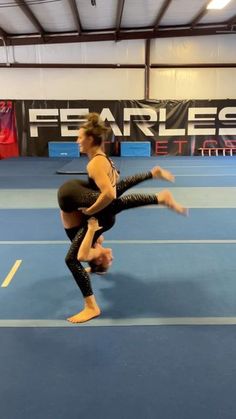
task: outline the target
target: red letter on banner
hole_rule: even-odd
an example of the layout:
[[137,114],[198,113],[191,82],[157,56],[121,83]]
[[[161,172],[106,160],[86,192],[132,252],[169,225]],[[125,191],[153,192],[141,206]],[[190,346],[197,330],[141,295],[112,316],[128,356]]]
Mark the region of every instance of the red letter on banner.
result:
[[[167,147],[168,141],[156,141],[156,145],[155,149],[156,155],[164,155],[168,154]],[[166,150],[164,151],[161,150]]]
[[173,143],[175,143],[179,145],[178,148],[178,152],[181,156],[182,154],[182,150],[183,152],[182,148],[182,144],[186,144],[189,142],[182,140],[176,140],[178,141],[173,141]]

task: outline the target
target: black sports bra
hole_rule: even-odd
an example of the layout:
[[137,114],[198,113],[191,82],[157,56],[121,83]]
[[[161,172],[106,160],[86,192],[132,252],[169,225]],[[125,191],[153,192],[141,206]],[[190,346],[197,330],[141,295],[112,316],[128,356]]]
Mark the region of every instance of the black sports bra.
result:
[[[114,163],[109,157],[104,154],[98,153],[92,158],[94,158],[99,155],[105,157],[109,162],[111,166],[112,170],[112,177],[111,182],[113,187],[117,186],[116,185],[117,179],[119,175],[119,172],[116,167]],[[93,189],[97,190],[98,188],[94,180],[90,177],[88,177],[89,186]]]

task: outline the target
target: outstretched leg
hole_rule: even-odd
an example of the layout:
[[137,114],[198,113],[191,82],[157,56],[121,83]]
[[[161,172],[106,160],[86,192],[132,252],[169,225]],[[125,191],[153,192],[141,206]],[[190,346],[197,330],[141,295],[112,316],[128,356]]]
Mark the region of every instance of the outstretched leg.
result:
[[117,183],[117,198],[118,198],[125,192],[129,189],[147,180],[155,178],[165,180],[170,182],[174,182],[175,179],[171,172],[165,169],[163,169],[159,166],[156,166],[147,172],[141,173],[126,177]]
[[169,190],[164,190],[156,194],[130,194],[113,200],[111,204],[103,210],[93,216],[97,218],[102,229],[95,233],[93,243],[95,243],[98,238],[102,233],[111,229],[115,222],[115,216],[121,212],[126,210],[144,206],[155,205],[162,205],[181,215],[188,215],[188,210],[182,205],[175,200],[172,194]]
[[[174,211],[182,215],[187,215],[188,212],[186,208],[175,200],[172,194],[169,190],[164,190],[156,194],[129,194],[114,200],[110,205],[99,213],[94,216],[102,221],[107,219],[108,214],[114,216],[119,213],[126,210],[138,207],[151,205],[155,205],[157,204],[165,206]],[[103,222],[99,222],[100,225],[104,226]]]

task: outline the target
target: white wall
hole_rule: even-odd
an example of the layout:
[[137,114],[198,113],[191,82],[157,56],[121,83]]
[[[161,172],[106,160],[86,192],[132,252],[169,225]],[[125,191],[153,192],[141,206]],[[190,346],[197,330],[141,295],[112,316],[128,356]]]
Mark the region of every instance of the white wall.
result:
[[[0,98],[15,99],[127,99],[144,99],[144,69],[60,69],[0,68]],[[8,48],[0,47],[0,63],[12,62],[27,63],[81,63],[144,64],[145,58],[145,41],[141,40],[130,41],[52,45],[44,45],[9,47]],[[150,98],[157,99],[207,99],[236,98],[236,84],[234,80],[236,76],[236,68],[195,68],[191,69],[150,69]],[[151,40],[151,64],[167,64],[222,63],[235,62],[236,35],[220,35],[216,36],[210,36],[156,39]]]
[[[139,69],[72,69],[8,68],[0,68],[0,92],[2,98],[15,99],[91,99],[142,99],[144,96],[144,71]],[[9,62],[28,63],[85,63],[89,64],[93,63],[132,64],[143,64],[145,54],[144,41],[126,41],[122,42],[111,42],[46,45],[9,47],[7,53]],[[6,50],[0,47],[0,62],[6,62]]]
[[[236,84],[234,81],[236,77],[236,68],[193,68],[171,69],[151,69],[150,76],[150,97],[161,99],[217,99],[236,98]],[[157,39],[153,40],[151,46],[151,63],[156,64],[184,64],[207,63],[236,63],[236,57],[235,53],[236,49],[236,35],[219,35],[212,36]]]
[[152,69],[150,75],[150,98],[161,99],[236,99],[236,85],[235,81],[236,77],[236,68],[198,69]]
[[57,99],[65,100],[69,99],[73,100],[88,99],[94,100],[105,99],[110,100],[115,99],[119,100],[126,99],[142,99],[144,96],[144,75],[142,70],[112,69],[21,69],[14,68],[10,69],[0,69],[0,92],[1,98],[14,99]]
[[151,62],[157,64],[170,63],[174,64],[199,63],[210,63],[208,62],[216,63],[235,62],[236,40],[236,35],[228,35],[201,36],[193,37],[166,38],[158,39],[153,39],[151,46]]

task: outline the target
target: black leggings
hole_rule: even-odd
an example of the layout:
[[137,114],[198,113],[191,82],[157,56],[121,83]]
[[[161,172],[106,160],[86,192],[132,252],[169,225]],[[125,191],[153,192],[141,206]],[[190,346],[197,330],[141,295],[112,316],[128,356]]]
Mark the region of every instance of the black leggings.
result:
[[[120,181],[117,185],[117,196],[119,197],[112,201],[110,205],[103,210],[93,215],[98,219],[99,225],[103,227],[103,228],[95,233],[93,243],[94,243],[103,232],[109,230],[114,225],[116,214],[128,209],[148,205],[158,204],[157,196],[154,194],[151,195],[147,194],[132,194],[119,198],[124,192],[133,186],[146,180],[152,178],[151,172],[128,177]],[[84,297],[91,296],[93,293],[89,276],[78,259],[77,258],[78,251],[85,236],[87,231],[87,221],[79,228],[66,229],[67,234],[70,239],[73,240],[65,259],[66,263],[72,274]],[[88,195],[86,198],[89,206],[93,204],[99,195],[99,192],[91,191],[90,201]],[[78,204],[77,208],[82,205]]]

